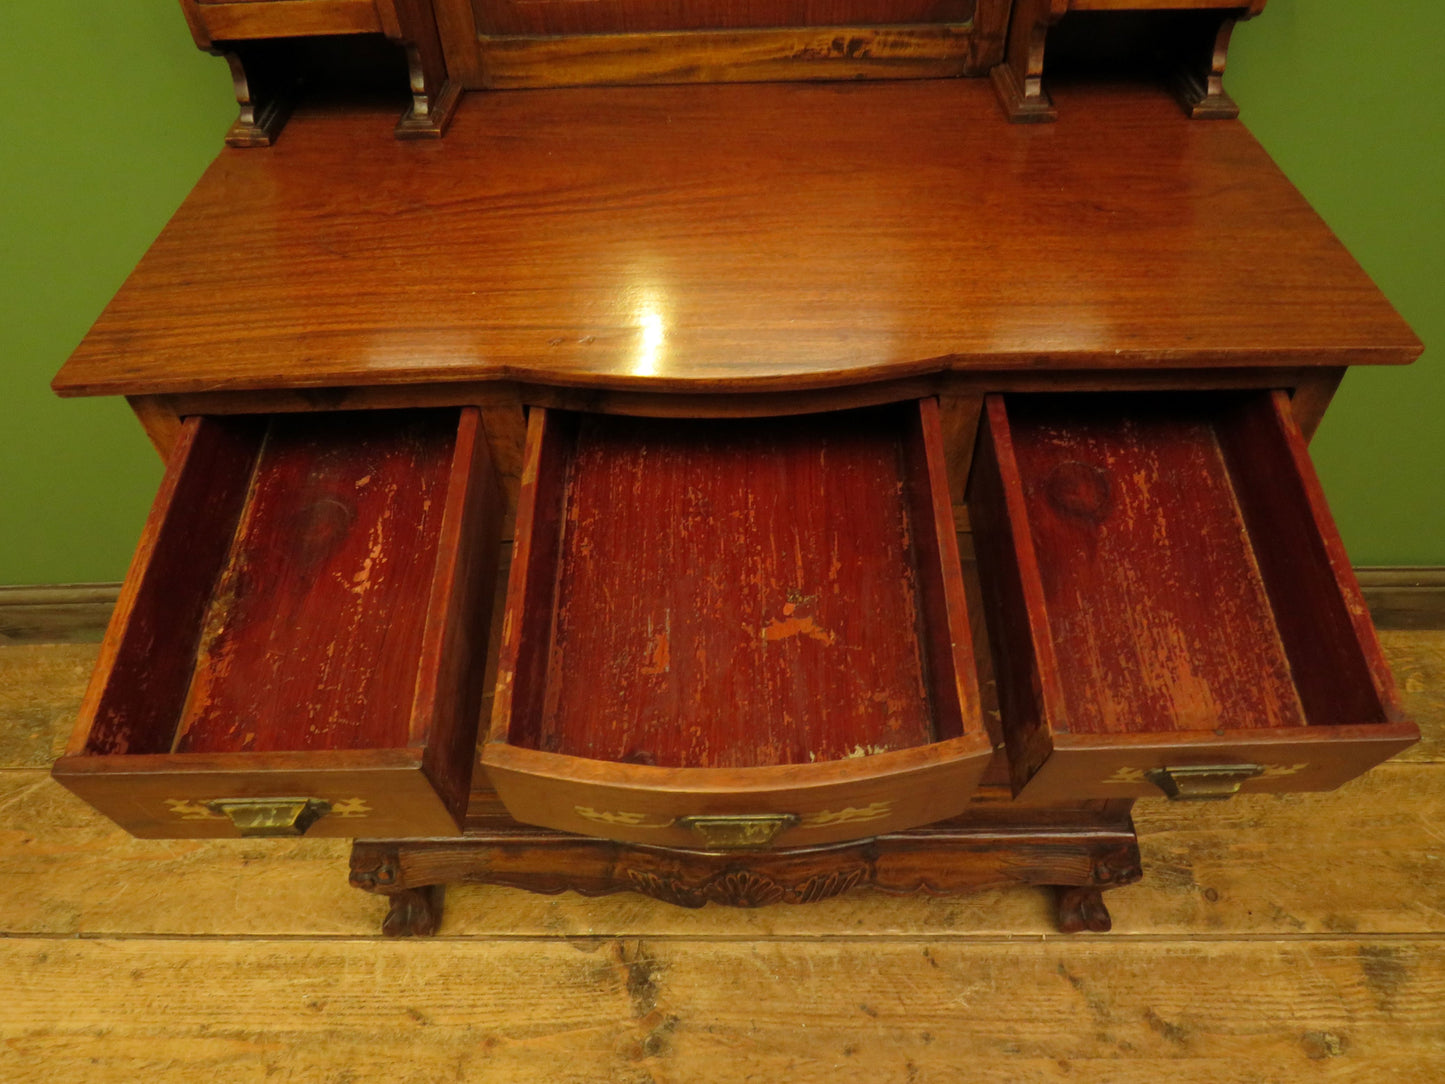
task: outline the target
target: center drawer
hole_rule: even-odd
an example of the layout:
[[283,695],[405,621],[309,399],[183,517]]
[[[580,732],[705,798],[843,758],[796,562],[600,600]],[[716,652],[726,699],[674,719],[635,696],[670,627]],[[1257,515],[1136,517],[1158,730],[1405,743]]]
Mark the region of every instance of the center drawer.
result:
[[935,400],[881,408],[795,417],[684,421],[532,411],[491,730],[481,761],[510,814],[525,823],[630,842],[708,849],[810,845],[864,837],[953,816],[965,807],[992,751],[981,717]]

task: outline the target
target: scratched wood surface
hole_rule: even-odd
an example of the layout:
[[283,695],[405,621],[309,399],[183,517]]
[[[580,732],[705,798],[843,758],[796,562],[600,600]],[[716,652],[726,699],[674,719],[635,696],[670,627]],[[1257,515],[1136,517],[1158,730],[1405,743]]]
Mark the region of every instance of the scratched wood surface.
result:
[[1046,396],[1007,398],[1008,420],[1041,581],[1064,699],[1061,718],[1072,733],[1163,733],[1231,727],[1298,727],[1306,719],[1220,443],[1221,409],[1204,397],[1084,400]]
[[1263,773],[1242,783],[1245,792],[1331,789],[1417,740],[1417,730],[1400,711],[1388,669],[1283,392],[1220,395],[991,396],[970,501],[987,612],[1012,779],[1024,796],[1148,796],[1146,771],[1207,758],[1266,765]]
[[913,900],[858,894],[806,907],[687,911],[637,897],[551,898],[492,888],[450,889],[440,942],[399,944],[374,937],[383,904],[346,886],[343,841],[140,841],[129,838],[49,780],[43,767],[62,746],[96,652],[95,645],[0,645],[0,965],[11,979],[0,1005],[0,1079],[19,1081],[461,1079],[629,1081],[780,1079],[954,1080],[965,1063],[971,1080],[1441,1080],[1445,1066],[1445,631],[1384,631],[1381,639],[1423,743],[1335,793],[1254,797],[1190,807],[1150,800],[1136,807],[1146,879],[1112,895],[1114,934],[1056,938],[1045,893],[1022,889],[955,900]]
[[775,420],[673,423],[593,416],[582,419],[572,454],[561,548],[547,703],[537,747],[576,756],[662,766],[723,767],[807,763],[908,748],[937,740],[924,674],[919,579],[910,536],[929,527],[911,523],[904,452],[905,410]]
[[[397,748],[405,745],[425,615],[423,604],[435,565],[437,533],[445,504],[445,484],[456,434],[456,413],[443,411],[395,416],[333,415],[279,416],[270,424],[226,565],[208,607],[194,675],[175,741],[175,752],[251,751],[350,748]],[[276,722],[258,732],[252,721],[262,718]]]
[[1191,124],[1154,88],[1076,89],[1067,125],[1010,125],[1001,119],[987,79],[925,82],[602,88],[467,95],[444,141],[397,142],[376,113],[296,117],[267,154],[223,150],[54,381],[64,396],[515,380],[576,387],[704,392],[793,391],[947,372],[1173,370],[1409,362],[1421,349],[1416,337],[1247,131],[1235,121]]

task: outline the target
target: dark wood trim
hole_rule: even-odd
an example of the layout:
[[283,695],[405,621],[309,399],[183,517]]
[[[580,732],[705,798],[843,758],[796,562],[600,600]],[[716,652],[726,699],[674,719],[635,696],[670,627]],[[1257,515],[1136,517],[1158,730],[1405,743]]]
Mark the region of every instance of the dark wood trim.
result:
[[1377,627],[1388,629],[1424,629],[1445,628],[1445,566],[1374,566],[1355,569],[1365,599]]
[[120,583],[92,583],[25,586],[0,586],[0,644],[27,643],[100,642],[120,591]]
[[1076,823],[1050,823],[1051,809],[1011,826],[957,821],[840,844],[783,851],[711,852],[632,845],[515,825],[453,839],[357,840],[352,847],[350,881],[355,888],[389,897],[392,905],[382,927],[388,937],[434,934],[442,917],[437,887],[449,884],[492,884],[552,895],[570,891],[590,897],[630,891],[690,909],[716,905],[750,908],[779,903],[808,904],[865,887],[893,895],[954,896],[1014,884],[1056,887],[1058,923],[1062,932],[1107,931],[1111,924],[1101,891],[1136,883],[1142,875],[1136,838],[1127,803],[1098,804],[1092,811],[1069,809],[1063,816]]
[[[26,643],[98,642],[102,637],[120,588],[119,583],[97,583],[23,586],[0,586],[0,644]],[[1355,570],[1376,627],[1387,629],[1445,628],[1445,566],[1370,566]],[[961,546],[970,539],[960,538]]]

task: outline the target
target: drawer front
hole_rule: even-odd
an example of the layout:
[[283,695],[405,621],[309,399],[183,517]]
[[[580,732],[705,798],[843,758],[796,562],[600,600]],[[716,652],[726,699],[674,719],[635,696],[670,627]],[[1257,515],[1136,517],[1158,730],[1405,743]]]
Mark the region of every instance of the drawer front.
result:
[[502,510],[500,491],[475,409],[190,419],[186,423],[117,605],[66,756],[55,766],[55,778],[139,835],[229,835],[248,818],[259,835],[285,811],[210,806],[222,800],[291,798],[311,805],[297,817],[310,834],[434,834],[455,829],[464,815],[470,781]]
[[421,754],[404,751],[329,753],[326,766],[317,765],[317,756],[305,754],[235,754],[229,757],[139,756],[117,766],[114,758],[72,757],[57,764],[56,777],[66,787],[135,836],[143,838],[234,838],[243,836],[378,837],[453,835],[457,829],[456,819],[423,769]]
[[511,816],[526,823],[620,840],[675,846],[801,845],[864,837],[953,815],[962,809],[993,750],[981,718],[936,402],[927,401],[832,415],[686,422],[532,412],[490,736],[481,760]]
[[1283,391],[1270,393],[989,397],[968,493],[1013,785],[1029,797],[1222,797],[1238,792],[1326,789],[1340,784],[1416,740],[1418,732],[1400,713],[1395,688]]
[[830,764],[737,769],[666,769],[602,763],[517,748],[489,746],[483,761],[499,797],[516,821],[625,842],[698,850],[797,848],[858,839],[932,823],[959,814],[970,800],[988,760],[971,737],[938,743],[924,748]]
[[241,41],[312,36],[366,33],[382,33],[384,29],[373,0],[219,0],[197,0],[194,11],[207,35],[214,41]]
[[1071,798],[1167,797],[1177,800],[1221,800],[1238,794],[1318,791],[1334,789],[1408,747],[1415,740],[1406,727],[1353,726],[1327,728],[1328,733],[1268,734],[1239,730],[1154,741],[1136,741],[1126,744],[1113,739],[1056,737],[1054,750],[1024,790],[1028,796],[1066,795]]
[[552,36],[590,34],[634,34],[650,32],[764,28],[910,26],[925,24],[968,24],[975,15],[975,0],[822,0],[775,0],[765,5],[740,5],[728,0],[696,0],[688,4],[660,4],[647,0],[514,0],[471,0],[479,33],[489,36]]

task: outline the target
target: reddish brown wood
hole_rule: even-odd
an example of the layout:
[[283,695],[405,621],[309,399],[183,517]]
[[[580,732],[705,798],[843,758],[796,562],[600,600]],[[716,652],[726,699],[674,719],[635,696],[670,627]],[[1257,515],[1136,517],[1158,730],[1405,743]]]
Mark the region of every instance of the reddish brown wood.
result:
[[400,747],[406,744],[426,609],[420,604],[433,580],[448,470],[456,437],[456,414],[345,414],[277,417],[270,424],[251,485],[246,510],[209,608],[186,708],[176,734],[175,753]]
[[[1311,426],[1346,363],[1409,360],[1419,345],[1240,128],[1188,132],[1130,91],[1088,92],[1071,132],[999,132],[980,117],[977,87],[756,89],[552,95],[476,104],[462,148],[397,149],[364,142],[370,119],[308,118],[284,152],[250,164],[223,157],[60,379],[64,391],[129,390],[165,441],[184,394],[230,413],[265,395],[302,409],[472,402],[440,443],[393,479],[412,539],[399,538],[390,508],[343,511],[363,481],[355,443],[405,441],[397,417],[274,420],[262,450],[224,446],[248,422],[194,422],[141,549],[78,734],[56,777],[140,835],[231,835],[205,800],[222,795],[318,795],[335,806],[315,835],[450,833],[467,797],[474,838],[358,847],[357,883],[392,896],[388,933],[435,931],[441,878],[593,892],[636,890],[688,906],[813,901],[868,883],[888,891],[952,892],[1014,881],[1059,885],[1063,928],[1108,928],[1099,889],[1138,877],[1138,849],[1116,803],[1067,809],[1059,795],[1152,793],[1148,767],[1231,758],[1261,761],[1263,790],[1330,786],[1411,741],[1283,397],[1190,400],[1113,417],[1031,401],[1011,433],[1005,403],[991,405],[975,486],[1013,765],[1023,802],[986,794],[964,823],[897,833],[960,810],[990,753],[978,711],[944,461],[960,470],[982,393],[1003,388],[1268,384],[1300,388],[1299,414]],[[509,477],[520,464],[524,515],[498,707],[499,736],[525,740],[488,756],[520,819],[687,848],[681,813],[800,812],[784,851],[744,856],[633,846],[519,828],[483,781],[470,785],[499,494],[489,450]],[[922,37],[882,30],[855,35],[735,37],[728,78],[754,78],[790,43],[845,72],[907,60]],[[445,123],[444,42],[407,33],[433,10],[420,0],[377,0],[379,27],[407,47],[420,129]],[[656,35],[524,42],[527,56],[570,55],[552,76],[618,77],[619,56]],[[534,10],[543,19],[742,19],[733,0],[682,8],[606,0]],[[657,415],[774,415],[747,422],[564,421],[534,412],[535,455],[518,461],[521,402]],[[949,394],[948,442],[931,403],[878,441],[883,409],[839,420],[792,415],[943,390]],[[646,77],[713,78],[707,55],[723,37],[692,34]],[[298,31],[285,5],[251,0],[213,8],[265,33]],[[782,590],[775,612],[704,581],[722,566]],[[388,532],[378,553],[327,534],[336,508]],[[236,63],[252,140],[269,140],[275,116]],[[850,530],[788,553],[788,534],[846,509]],[[779,715],[801,707],[842,725],[778,734]],[[730,664],[780,645],[798,657],[782,668]],[[862,646],[819,683],[811,656]],[[697,735],[656,726],[707,702]],[[188,527],[178,508],[194,498],[222,523]],[[746,546],[722,526],[752,514],[761,524]],[[692,459],[744,462],[698,483]],[[1216,100],[1227,32],[1218,33],[1208,65]],[[286,438],[305,430],[312,449],[284,467]],[[200,636],[189,726],[179,711]],[[394,598],[378,564],[405,557]],[[875,841],[792,850],[795,844],[882,834]],[[684,671],[700,648],[730,665]],[[929,29],[949,49],[966,33],[953,24]],[[289,12],[348,11],[356,4],[305,3]],[[1041,76],[1042,36],[1020,42]],[[1117,492],[1141,476],[1156,490]]]
[[432,0],[432,6],[449,76],[463,87],[469,89],[480,89],[482,77],[475,15],[471,0]]
[[382,934],[391,937],[414,936],[429,936],[436,933],[441,922],[444,894],[444,885],[432,885],[414,889],[407,889],[388,894],[390,908],[382,924]]
[[446,831],[462,818],[469,791],[502,502],[476,409],[195,420],[188,422],[122,596],[67,758],[58,763],[55,776],[139,835],[233,835],[229,822],[205,810],[207,800],[226,797],[319,797],[335,806],[313,834],[352,834],[384,824],[401,833]]
[[974,16],[974,0],[786,0],[763,3],[752,0],[546,0],[473,0],[477,30],[484,35],[525,35],[529,36],[628,33],[651,31],[771,27],[855,27],[892,24],[965,23]]
[[1075,733],[1164,733],[1185,729],[1303,726],[1304,719],[1262,579],[1234,496],[1234,481],[1219,451],[1218,407],[1196,396],[1159,401],[1085,398],[1035,397],[1008,399],[1009,420],[1056,658],[1060,659],[1064,701],[1053,728]]
[[1312,474],[1283,392],[1265,395],[1033,397],[992,398],[971,496],[981,577],[993,592],[986,601],[1015,786],[1054,796],[1146,795],[1155,788],[1143,773],[1168,764],[1259,763],[1264,773],[1244,784],[1246,790],[1327,789],[1353,777],[1418,737],[1413,725],[1402,719],[1368,621]]
[[537,408],[530,413],[505,611],[512,617],[504,622],[489,740],[511,741],[530,748],[539,744],[551,644],[550,625],[556,602],[556,574],[562,538],[562,495],[566,488],[567,454],[575,430],[576,418]]
[[207,36],[214,41],[231,41],[286,37],[364,33],[379,33],[382,29],[374,0],[235,0],[218,3],[202,0],[195,7]]
[[1234,483],[1235,494],[1272,607],[1272,611],[1305,715],[1312,725],[1343,725],[1404,720],[1393,676],[1382,652],[1365,603],[1285,394],[1279,392],[1243,399],[1219,428],[1220,446]]
[[291,114],[296,81],[270,55],[250,54],[244,58],[236,48],[214,49],[228,64],[239,109],[238,116],[226,133],[225,140],[227,146],[238,148],[271,146]]
[[505,500],[478,410],[463,410],[460,417],[445,490],[445,506],[436,544],[437,561],[431,582],[410,718],[409,745],[422,747],[425,774],[459,822],[468,803],[482,706],[494,677],[486,670]]
[[533,412],[491,738],[482,759],[513,815],[532,823],[641,841],[698,844],[678,817],[699,814],[782,812],[804,818],[791,832],[807,842],[847,838],[957,813],[991,749],[981,725],[936,404],[930,401],[859,412],[752,420],[679,422]]
[[212,43],[203,23],[199,5],[197,0],[179,0],[183,15],[197,47],[208,51]]
[[169,461],[182,434],[183,428],[182,416],[175,411],[170,403],[161,397],[147,396],[130,396],[128,402],[155,449],[164,461]]
[[[448,883],[496,884],[549,894],[573,891],[590,897],[629,890],[684,907],[717,905],[747,907],[814,902],[864,887],[895,894],[954,895],[1010,885],[1082,886],[1094,928],[1108,917],[1097,892],[1136,882],[1141,874],[1137,844],[1126,807],[1093,811],[1015,812],[1006,827],[966,819],[848,844],[743,856],[626,845],[515,826],[471,833],[463,839],[423,841],[357,841],[351,853],[351,883],[358,888],[391,896],[428,885]],[[1060,903],[1061,923],[1070,930],[1070,908]]]
[[[524,725],[541,749],[597,759],[664,766],[727,767],[804,763],[907,748],[933,740],[935,724],[921,652],[919,574],[910,543],[925,543],[938,564],[931,505],[920,516],[908,506],[903,446],[907,417],[888,410],[877,414],[796,417],[745,422],[660,422],[594,416],[582,418],[570,456],[555,617],[532,632],[552,636],[544,717]],[[947,641],[946,603],[937,596],[940,633]],[[962,733],[960,721],[950,718],[942,738]]]
[[1015,0],[1011,10],[1010,27],[1004,61],[992,70],[991,76],[999,102],[1008,118],[1016,122],[1044,122],[1057,120],[1057,112],[1050,97],[1043,87],[1043,74],[1046,42],[1049,29],[1069,10],[1069,0]]
[[[723,86],[560,91],[471,96],[454,121],[460,138],[426,148],[380,141],[368,115],[310,117],[292,127],[284,156],[223,152],[54,382],[61,394],[184,392],[520,379],[565,386],[677,392],[785,392],[939,373],[1231,369],[1410,361],[1420,343],[1248,133],[1236,123],[1180,126],[1174,107],[1141,90],[1074,90],[1077,116],[1063,127],[1000,126],[978,81],[913,84]],[[235,230],[235,221],[267,223],[266,230]]]
[[1290,380],[1286,379],[1275,382],[1274,388],[1292,388],[1290,396],[1290,410],[1295,424],[1306,442],[1311,441],[1323,418],[1324,413],[1343,379],[1345,370],[1315,370],[1307,377]]
[[218,420],[192,419],[187,422],[146,524],[109,627],[99,663],[67,752],[72,755],[139,754],[169,752],[175,731],[177,712],[189,686],[199,633],[212,586],[222,569],[247,493],[261,432],[254,418]]
[[[972,732],[982,736],[980,701],[968,622],[970,608],[961,569],[940,410],[936,399],[920,400],[916,413],[910,411],[904,431],[903,487],[907,502],[908,535],[912,543],[911,565],[917,575],[915,626],[933,720],[931,738],[956,738]],[[871,614],[869,620],[887,626],[888,618],[880,608]],[[849,501],[850,516],[856,511]]]
[[181,0],[181,5],[197,46],[228,60],[241,114],[226,136],[227,144],[234,147],[271,146],[288,120],[300,72],[293,70],[297,57],[253,46],[255,42],[364,34],[384,34],[405,53],[413,103],[395,127],[398,138],[440,137],[452,117],[460,96],[460,83],[448,79],[445,51],[431,0],[231,0],[224,2]]
[[[1006,115],[1014,122],[1054,121],[1058,115],[1044,81],[1046,45],[1052,29],[1070,12],[1105,13],[1103,20],[1149,12],[1156,32],[1148,37],[1148,51],[1157,51],[1168,67],[1168,79],[1175,96],[1188,115],[1195,119],[1235,119],[1238,108],[1222,86],[1230,37],[1236,22],[1260,13],[1265,0],[1090,0],[1016,0],[1011,11],[1007,50],[1002,62],[990,72],[996,93]],[[1141,55],[1134,63],[1148,65],[1151,57]]]
[[454,114],[460,99],[461,84],[449,77],[445,52],[431,0],[374,0],[384,33],[405,51],[408,65],[412,105],[397,123],[395,133],[398,138],[438,138],[444,133]]
[[1238,20],[1234,11],[1220,15],[1212,27],[1206,29],[1201,41],[1191,51],[1197,54],[1177,67],[1173,83],[1174,94],[1191,119],[1235,119],[1239,113],[1239,107],[1224,88],[1223,80],[1231,36]]
[[480,37],[469,89],[535,89],[547,87],[713,83],[904,80],[949,78],[980,75],[996,63],[1002,52],[1003,21],[1009,0],[980,0],[980,11],[995,15],[974,23],[933,23],[904,25],[665,31],[549,37]]
[[239,834],[229,819],[207,807],[218,798],[321,798],[333,808],[306,830],[307,837],[353,837],[376,834],[399,837],[452,835],[457,831],[458,815],[424,770],[422,749],[314,751],[310,752],[122,755],[69,755],[56,761],[54,779],[132,834],[142,838],[234,838]]
[[1112,927],[1112,921],[1099,889],[1089,886],[1061,886],[1056,890],[1057,899],[1058,925],[1062,933],[1093,932],[1108,932]]
[[1053,639],[1034,634],[1035,616],[1045,614],[1040,569],[1022,498],[1023,489],[1003,398],[991,396],[987,401],[967,496],[990,653],[989,665],[995,679],[999,713],[1008,723],[1002,728],[1013,792],[1020,792],[1052,752],[1048,712],[1064,698]]

